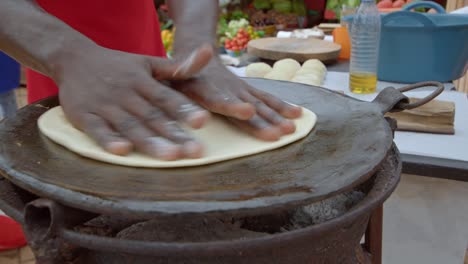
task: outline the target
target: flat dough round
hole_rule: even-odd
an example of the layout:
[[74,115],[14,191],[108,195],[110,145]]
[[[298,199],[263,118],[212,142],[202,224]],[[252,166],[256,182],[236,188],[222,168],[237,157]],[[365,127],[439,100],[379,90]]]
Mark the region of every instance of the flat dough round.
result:
[[217,116],[213,116],[203,128],[196,130],[183,127],[204,144],[205,148],[204,157],[197,159],[187,159],[172,161],[163,161],[135,152],[125,156],[114,155],[106,151],[100,147],[90,138],[85,134],[71,125],[66,118],[61,106],[50,109],[38,118],[38,124],[40,131],[53,141],[80,155],[93,159],[114,164],[135,167],[172,168],[204,165],[251,155],[282,147],[305,137],[312,130],[316,123],[317,118],[315,114],[309,110],[303,108],[303,113],[300,118],[293,120],[296,125],[296,132],[290,135],[283,136],[280,140],[273,142],[268,142],[256,139],[226,122],[221,118]]

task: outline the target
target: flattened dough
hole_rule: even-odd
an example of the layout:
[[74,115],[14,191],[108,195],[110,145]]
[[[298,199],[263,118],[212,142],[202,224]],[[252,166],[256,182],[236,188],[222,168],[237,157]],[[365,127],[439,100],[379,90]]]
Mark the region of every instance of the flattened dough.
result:
[[273,142],[262,141],[246,134],[224,121],[225,120],[214,115],[210,121],[201,129],[196,130],[186,129],[203,143],[205,147],[205,152],[203,157],[198,159],[187,159],[172,161],[163,161],[141,154],[135,152],[125,156],[112,155],[101,148],[85,134],[72,126],[67,120],[63,112],[62,108],[59,106],[46,111],[38,120],[38,124],[40,131],[53,141],[80,155],[93,159],[114,164],[135,167],[172,168],[204,165],[259,153],[278,148],[296,141],[308,135],[315,125],[317,118],[315,114],[309,110],[303,108],[303,114],[300,118],[293,120],[296,125],[296,132],[290,135],[283,136],[280,140]]

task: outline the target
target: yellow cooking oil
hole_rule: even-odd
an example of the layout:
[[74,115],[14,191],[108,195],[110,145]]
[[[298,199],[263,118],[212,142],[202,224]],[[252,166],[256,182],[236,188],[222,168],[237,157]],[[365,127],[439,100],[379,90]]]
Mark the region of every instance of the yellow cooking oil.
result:
[[355,73],[350,73],[350,88],[351,92],[361,94],[368,94],[376,92],[377,80],[377,76],[375,73],[357,72],[353,72]]

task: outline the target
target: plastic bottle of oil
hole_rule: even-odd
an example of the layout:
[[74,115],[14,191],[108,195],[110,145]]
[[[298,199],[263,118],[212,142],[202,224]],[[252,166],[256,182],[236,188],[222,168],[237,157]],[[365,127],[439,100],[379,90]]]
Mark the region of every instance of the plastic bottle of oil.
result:
[[376,91],[377,81],[377,70],[379,49],[381,28],[381,22],[379,12],[375,2],[375,0],[361,0],[361,3],[352,21],[350,30],[351,44],[350,73],[350,90],[355,93],[372,93]]

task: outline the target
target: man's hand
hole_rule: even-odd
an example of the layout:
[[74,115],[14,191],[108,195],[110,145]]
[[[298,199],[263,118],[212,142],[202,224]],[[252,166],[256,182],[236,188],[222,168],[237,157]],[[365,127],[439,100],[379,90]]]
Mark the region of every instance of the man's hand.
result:
[[[213,58],[209,65],[203,70],[200,76],[195,79],[174,84],[175,88],[212,112],[226,116],[234,123],[249,133],[263,140],[277,140],[281,135],[294,132],[295,128],[293,123],[285,118],[298,118],[301,114],[301,108],[292,106],[280,100],[273,96],[253,88],[248,85],[229,71],[218,58]],[[175,56],[183,57],[192,49],[201,43],[210,43],[215,51],[217,44],[216,30],[217,26],[219,4],[217,0],[168,0],[169,10],[177,28],[175,35],[174,50]]]
[[295,132],[295,124],[287,118],[298,118],[301,114],[301,108],[289,104],[279,99],[272,95],[254,88],[250,86],[232,73],[217,59],[213,59],[207,67],[203,69],[199,77],[191,79],[186,81],[174,82],[173,87],[210,111],[228,117],[228,120],[248,133],[260,139],[271,141],[277,140],[283,135]]
[[180,128],[175,121],[183,123],[194,128],[200,128],[209,117],[208,112],[195,104],[188,98],[156,80],[185,80],[201,70],[211,60],[212,52],[210,47],[203,47],[195,51],[186,59],[182,61],[172,61],[160,58],[137,55],[111,50],[96,46],[88,50],[82,50],[83,56],[64,57],[56,63],[60,66],[53,77],[59,88],[59,97],[65,113],[72,124],[93,138],[98,144],[111,153],[122,155],[128,154],[133,148],[141,152],[163,160],[173,160],[183,158],[196,158],[202,156],[202,145]]

